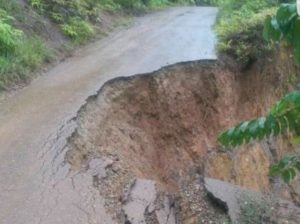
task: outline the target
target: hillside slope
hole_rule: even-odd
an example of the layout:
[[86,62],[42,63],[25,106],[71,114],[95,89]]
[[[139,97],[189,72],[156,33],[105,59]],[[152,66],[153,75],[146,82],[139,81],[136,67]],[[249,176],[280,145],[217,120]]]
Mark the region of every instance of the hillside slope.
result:
[[[32,72],[49,62],[66,57],[74,47],[85,43],[96,37],[103,36],[116,27],[122,25],[128,24],[129,20],[128,16],[144,13],[151,9],[155,9],[172,4],[177,3],[165,0],[150,0],[146,1],[138,0],[128,0],[124,1],[116,0],[72,0],[68,1],[46,0],[0,0],[0,42],[1,46],[0,51],[0,90],[7,89],[24,83],[32,78]],[[186,1],[179,1],[183,3]]]

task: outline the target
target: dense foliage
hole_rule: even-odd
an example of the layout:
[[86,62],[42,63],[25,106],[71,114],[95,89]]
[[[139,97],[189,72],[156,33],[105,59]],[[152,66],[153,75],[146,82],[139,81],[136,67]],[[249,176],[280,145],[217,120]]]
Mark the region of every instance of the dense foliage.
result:
[[275,16],[269,16],[267,19],[264,30],[264,38],[269,41],[273,41],[277,42],[283,40],[289,44],[292,48],[294,57],[296,62],[300,62],[300,18],[297,14],[297,9],[296,4],[282,4],[277,12]]
[[10,15],[14,14],[18,15],[20,11],[19,6],[16,1],[8,1],[0,0],[0,89],[4,89],[12,83],[20,80],[24,80],[30,71],[31,71],[41,64],[44,60],[50,57],[50,53],[45,46],[41,40],[37,37],[33,36],[29,37],[22,31],[14,27],[15,18]]
[[220,0],[218,1],[213,1],[213,4],[218,4],[220,7],[220,11],[215,29],[218,37],[217,49],[219,53],[228,55],[235,59],[241,70],[247,68],[251,63],[264,56],[269,50],[268,45],[264,44],[263,38],[261,34],[264,26],[265,19],[269,16],[275,15],[279,1],[275,0]]
[[6,56],[14,52],[15,52],[16,47],[21,39],[24,33],[20,30],[13,28],[9,21],[13,20],[13,17],[7,15],[6,11],[2,10],[0,10],[0,54],[2,55],[6,55]]
[[[234,51],[239,59],[239,51],[235,48],[229,45],[233,43],[236,47],[245,42],[236,43],[231,33],[236,33],[240,36],[245,35],[245,31],[255,32],[257,26],[262,27],[262,19],[266,18],[264,22],[263,35],[264,39],[272,43],[285,42],[292,48],[294,58],[296,63],[300,63],[300,18],[297,14],[297,8],[295,3],[286,3],[291,1],[262,1],[258,0],[252,1],[243,0],[236,4],[237,6],[244,1],[245,6],[238,6],[236,14],[237,18],[245,18],[249,21],[236,20],[237,29],[230,27],[233,21],[222,20],[217,27],[218,34],[220,39],[219,50],[222,51],[230,49]],[[224,131],[219,135],[218,140],[225,146],[237,146],[255,140],[260,140],[268,137],[286,133],[293,137],[289,139],[295,143],[300,143],[300,91],[296,91],[287,95],[276,103],[265,117],[261,117],[253,120],[242,122],[234,127]],[[270,168],[270,175],[280,175],[286,183],[295,178],[297,171],[300,172],[300,155],[288,155]],[[283,2],[286,4],[281,4],[278,10],[273,12],[272,8],[261,11],[264,7],[276,5]],[[257,18],[263,11],[263,16],[258,21],[258,23],[253,23],[253,18]],[[243,47],[241,52],[247,52],[247,47]],[[228,2],[236,2],[233,0],[228,0]],[[251,13],[247,13],[250,8]],[[238,32],[239,29],[244,32]],[[258,38],[262,44],[261,38]],[[231,4],[231,8],[235,5]],[[243,28],[238,26],[245,26]],[[248,47],[253,48],[253,46]]]
[[272,166],[270,170],[270,175],[274,176],[275,175],[280,175],[285,182],[288,183],[296,177],[296,172],[300,172],[300,157],[296,155],[287,155],[277,163]]
[[30,5],[42,14],[46,14],[55,22],[59,24],[61,28],[65,35],[66,35],[78,43],[85,41],[92,36],[95,32],[93,24],[100,21],[99,14],[100,10],[107,10],[114,11],[121,10],[125,11],[129,13],[139,13],[144,11],[150,8],[154,8],[178,2],[183,3],[193,3],[193,0],[30,0]]
[[0,0],[0,89],[5,89],[19,81],[23,82],[29,77],[28,75],[35,69],[41,66],[41,64],[52,57],[52,52],[47,46],[40,28],[44,30],[45,18],[49,18],[59,26],[63,34],[70,38],[72,44],[80,44],[93,37],[96,32],[96,27],[97,23],[101,23],[100,15],[103,10],[114,11],[123,11],[127,13],[139,13],[151,8],[155,8],[175,3],[190,3],[194,0],[29,0],[25,1],[15,0]]

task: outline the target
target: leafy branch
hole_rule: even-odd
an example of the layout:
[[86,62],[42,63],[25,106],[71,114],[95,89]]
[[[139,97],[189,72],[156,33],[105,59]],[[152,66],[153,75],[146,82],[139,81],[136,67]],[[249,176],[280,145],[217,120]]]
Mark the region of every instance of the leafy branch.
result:
[[[243,122],[234,127],[231,128],[224,131],[219,135],[218,139],[221,144],[225,146],[236,146],[248,143],[252,140],[260,140],[272,136],[276,136],[283,133],[288,132],[300,133],[300,91],[296,91],[288,94],[276,103],[265,117],[261,117],[253,120]],[[300,171],[300,158],[296,156],[288,156],[283,159],[271,167],[270,172],[271,175],[281,175],[284,181],[288,182],[296,177],[296,171]]]
[[286,130],[300,132],[300,91],[295,91],[287,95],[275,104],[271,109],[267,116],[258,118],[253,120],[247,121],[241,123],[236,126],[224,131],[219,135],[218,140],[225,146],[237,146],[246,143],[248,143],[252,140],[260,139],[266,138],[272,135],[275,136],[283,133],[287,131]]
[[[220,143],[225,146],[236,146],[248,143],[253,140],[259,140],[288,132],[293,134],[299,137],[295,137],[291,140],[299,142],[300,136],[300,91],[295,91],[285,96],[274,105],[266,116],[243,122],[233,127],[222,132],[218,137]],[[269,42],[276,42],[285,41],[292,49],[295,62],[300,63],[300,18],[297,13],[297,6],[294,2],[289,4],[282,4],[279,8],[275,16],[268,16],[266,20],[263,33],[263,37]],[[270,175],[280,175],[285,182],[287,183],[296,177],[296,172],[300,172],[300,156],[286,156],[277,163],[271,166],[270,171]]]
[[299,173],[300,171],[300,157],[298,156],[293,156],[289,155],[291,156],[286,156],[281,160],[277,163],[271,166],[270,170],[270,174],[271,176],[275,176],[280,175],[284,182],[288,183],[295,178],[297,170]]
[[297,7],[295,3],[288,4],[282,4],[279,8],[275,16],[269,16],[266,20],[264,28],[263,35],[266,40],[270,42],[278,42],[282,40],[286,42],[292,47],[293,51],[293,55],[296,62],[300,62],[300,18],[297,13]]

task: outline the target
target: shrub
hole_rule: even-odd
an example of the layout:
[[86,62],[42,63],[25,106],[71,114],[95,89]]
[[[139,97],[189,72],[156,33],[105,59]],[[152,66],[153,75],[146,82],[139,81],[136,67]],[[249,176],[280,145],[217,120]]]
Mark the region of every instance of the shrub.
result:
[[22,69],[26,68],[25,70],[29,72],[37,68],[46,60],[46,61],[51,59],[52,55],[51,51],[49,50],[41,39],[37,37],[33,37],[29,38],[26,38],[23,42],[19,44],[16,50],[16,62],[21,65]]
[[98,7],[102,9],[115,11],[114,10],[120,9],[120,5],[116,2],[113,0],[98,0],[96,1],[97,3],[96,2],[97,6]]
[[158,7],[168,4],[168,1],[166,0],[142,0],[142,2],[145,6],[152,7]]
[[[289,141],[293,144],[299,144],[300,140],[299,134],[300,132],[300,91],[298,90],[288,94],[280,100],[271,108],[269,113],[264,117],[262,117],[249,121],[242,122],[234,127],[226,130],[220,134],[218,139],[220,143],[226,146],[237,146],[248,142],[252,140],[259,140],[264,138],[273,137],[282,134],[287,134]],[[265,22],[263,35],[266,40],[272,43],[278,43],[283,41],[290,45],[293,51],[295,62],[299,64],[300,60],[300,47],[299,43],[300,31],[300,18],[297,13],[297,8],[295,3],[290,4],[282,4],[277,11],[276,15],[272,16],[268,16]],[[298,172],[300,172],[300,157],[298,153],[287,155],[270,167],[270,175],[280,175],[284,182],[288,183],[295,178]]]
[[216,6],[220,5],[226,1],[223,0],[196,0],[194,1],[196,5],[200,5],[201,6],[205,5]]
[[9,14],[13,14],[13,12],[16,16],[17,14],[21,9],[20,5],[18,0],[0,0],[0,9],[2,9],[3,10]]
[[40,66],[46,61],[51,59],[52,55],[51,51],[48,49],[40,38],[36,37],[27,38],[24,36],[21,41],[19,41],[15,47],[15,50],[8,55],[0,55],[0,89],[5,89],[12,84],[28,78],[28,74],[32,71]]
[[28,73],[39,66],[44,60],[50,56],[50,54],[47,48],[40,39],[36,38],[27,38],[25,34],[21,30],[14,28],[12,24],[15,20],[13,17],[9,16],[8,12],[16,10],[15,1],[0,1],[0,7],[2,7],[0,10],[0,88],[4,89],[11,84],[25,78]]
[[40,12],[42,13],[44,11],[45,5],[42,0],[30,0],[30,2],[29,2],[31,6],[32,7],[36,9]]
[[296,63],[300,64],[300,46],[299,42],[300,34],[300,18],[297,13],[297,9],[296,2],[292,4],[282,4],[278,10],[275,16],[267,18],[266,23],[264,29],[264,37],[267,41],[272,42],[278,42],[283,41],[287,43],[293,50],[293,55]]
[[88,39],[94,34],[94,30],[92,26],[87,22],[77,17],[73,17],[75,18],[71,18],[67,23],[62,25],[62,29],[64,33],[78,43],[80,43],[87,40]]
[[122,8],[127,9],[132,9],[130,10],[134,9],[141,8],[144,6],[146,6],[141,2],[143,1],[131,0],[116,0],[114,1],[122,7]]
[[255,60],[263,55],[268,50],[268,46],[265,45],[262,36],[263,27],[266,18],[275,14],[277,1],[255,0],[250,1],[248,0],[229,0],[227,1],[221,1],[220,11],[215,29],[218,37],[217,51],[220,53],[224,53],[231,56],[236,59],[241,69],[245,69]]
[[9,16],[8,16],[5,11],[1,10],[0,11],[0,54],[3,55],[7,55],[13,53],[16,47],[16,46],[22,37],[23,35],[22,31],[14,28],[8,23],[14,18]]
[[[253,140],[260,140],[265,138],[272,137],[282,134],[288,133],[291,142],[299,143],[300,123],[300,90],[288,94],[272,106],[268,114],[264,117],[242,122],[234,127],[231,128],[224,131],[219,135],[218,139],[221,144],[225,146],[238,146],[242,144],[248,143]],[[270,172],[271,175],[280,175],[285,182],[288,183],[296,177],[296,173],[300,171],[300,155],[290,155],[285,157],[277,163],[271,167]]]
[[[30,5],[41,13],[47,13],[52,20],[59,24],[65,34],[70,37],[77,42],[81,42],[91,37],[94,32],[93,28],[90,24],[98,21],[99,9],[112,10],[125,10],[130,13],[139,13],[144,11],[148,8],[160,7],[169,3],[169,0],[34,0],[30,0]],[[193,0],[170,0],[172,2],[193,2]]]

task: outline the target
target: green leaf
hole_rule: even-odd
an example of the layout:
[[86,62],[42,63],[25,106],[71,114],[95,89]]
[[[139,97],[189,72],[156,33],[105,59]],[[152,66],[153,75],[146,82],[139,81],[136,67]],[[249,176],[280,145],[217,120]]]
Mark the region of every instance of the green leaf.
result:
[[230,137],[228,137],[228,131],[226,131],[222,132],[218,137],[218,140],[221,144],[225,146],[229,146],[230,144]]
[[253,137],[256,138],[257,134],[258,124],[257,120],[253,120],[249,122],[248,129],[249,134]]
[[297,161],[294,166],[298,171],[299,173],[300,171],[300,161]]
[[296,4],[282,4],[280,8],[278,10],[276,15],[276,19],[279,26],[280,31],[285,35],[289,30],[292,24],[292,20],[296,17],[297,17],[297,11]]
[[265,23],[263,31],[263,38],[268,41],[279,41],[280,39],[281,33],[279,29],[279,26],[276,19],[274,17],[268,16]]
[[247,129],[250,122],[248,121],[246,121],[242,123],[241,124],[239,129],[243,132],[245,132]]
[[279,175],[285,167],[284,163],[280,162],[277,163],[271,166],[269,174],[272,176]]
[[298,64],[300,61],[300,18],[298,18],[294,21],[291,32],[292,33],[292,37],[291,44],[293,48],[293,55],[295,59],[295,60]]
[[287,155],[280,161],[286,166],[291,163],[291,161],[296,157],[291,155]]
[[296,172],[294,168],[289,168],[289,171],[291,176],[290,180],[293,180],[295,178],[296,174]]
[[281,176],[285,183],[289,183],[292,177],[292,175],[289,170],[284,170],[281,175]]
[[271,109],[271,114],[275,117],[277,117],[283,114],[284,114],[288,107],[288,104],[287,99],[289,96],[288,94],[286,97],[276,103]]

